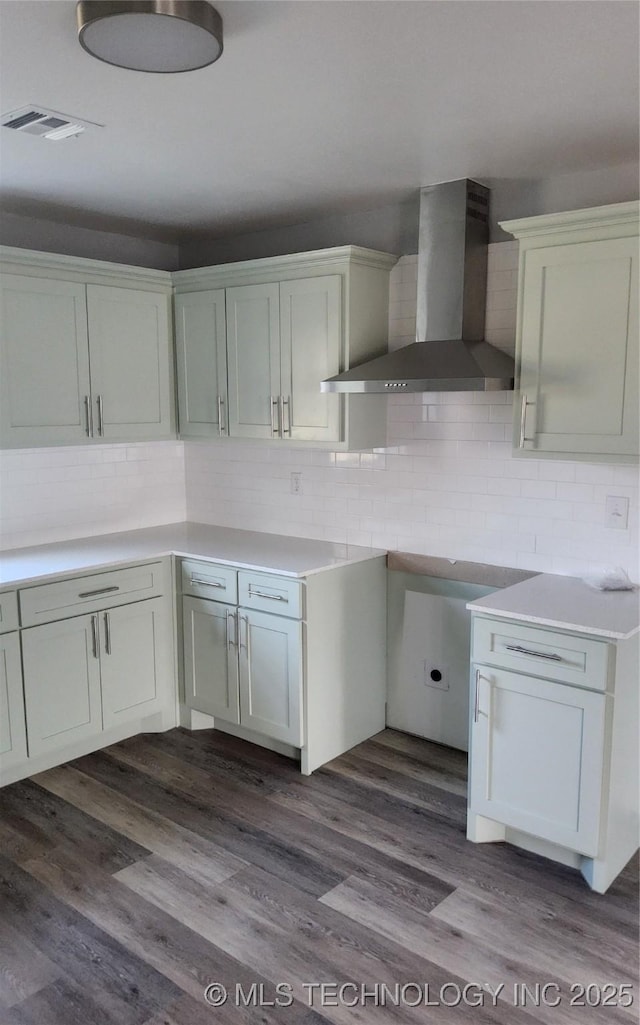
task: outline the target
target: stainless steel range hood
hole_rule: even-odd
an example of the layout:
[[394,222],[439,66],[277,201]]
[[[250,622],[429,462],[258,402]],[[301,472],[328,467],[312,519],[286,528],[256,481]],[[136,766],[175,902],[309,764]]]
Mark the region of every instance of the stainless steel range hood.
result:
[[515,367],[512,357],[483,340],[484,333],[489,227],[489,190],[473,181],[464,179],[426,187],[421,190],[420,205],[416,342],[350,369],[320,384],[323,392],[368,393],[513,390]]

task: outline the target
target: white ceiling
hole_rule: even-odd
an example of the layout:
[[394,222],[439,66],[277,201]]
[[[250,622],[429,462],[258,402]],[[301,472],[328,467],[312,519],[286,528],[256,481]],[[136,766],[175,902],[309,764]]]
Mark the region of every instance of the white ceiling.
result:
[[539,178],[621,164],[638,158],[638,5],[624,0],[489,2],[482,0],[383,0],[233,1],[216,3],[224,22],[225,50],[219,62],[205,69],[180,75],[139,74],[100,63],[81,50],[75,35],[75,3],[67,0],[2,0],[0,7],[0,92],[2,113],[32,103],[106,125],[105,129],[65,142],[50,142],[0,128],[0,165],[3,206],[6,210],[81,224],[175,241],[202,232],[218,235],[404,198],[422,184],[467,176],[482,180]]

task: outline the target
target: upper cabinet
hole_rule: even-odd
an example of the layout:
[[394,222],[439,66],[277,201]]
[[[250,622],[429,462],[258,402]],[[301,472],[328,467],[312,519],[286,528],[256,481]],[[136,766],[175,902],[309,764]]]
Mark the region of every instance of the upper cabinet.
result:
[[520,240],[517,347],[518,378],[514,406],[514,446],[518,455],[621,461],[636,460],[639,451],[638,394],[638,255],[639,203],[631,202],[593,209],[505,222],[501,226]]
[[386,350],[388,334],[388,275],[396,257],[352,246],[325,250],[174,273],[180,434],[184,437],[218,436],[326,444],[337,449],[367,448],[386,444],[386,418],[384,396],[337,395],[320,393],[320,381]]
[[0,426],[2,447],[54,445],[100,441],[159,439],[173,435],[170,302],[171,284],[170,274],[12,249],[2,249],[0,336],[1,405]]

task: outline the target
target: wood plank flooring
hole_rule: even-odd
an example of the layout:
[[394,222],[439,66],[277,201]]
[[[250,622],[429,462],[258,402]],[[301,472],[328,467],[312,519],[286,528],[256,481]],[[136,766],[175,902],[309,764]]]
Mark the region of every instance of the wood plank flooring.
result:
[[[509,1025],[631,1023],[638,1020],[638,863],[631,863],[604,897],[592,893],[577,872],[506,845],[472,845],[465,840],[466,757],[451,750],[388,730],[305,779],[290,760],[220,733],[178,731],[137,737],[0,791],[0,1025],[351,1025],[431,1022]],[[216,982],[227,988],[227,1002],[214,1008],[205,1000],[205,989]]]

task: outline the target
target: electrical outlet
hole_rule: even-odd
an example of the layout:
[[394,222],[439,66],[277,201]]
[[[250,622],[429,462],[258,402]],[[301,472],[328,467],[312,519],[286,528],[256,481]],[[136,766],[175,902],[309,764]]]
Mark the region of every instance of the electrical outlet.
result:
[[607,496],[605,504],[605,526],[611,528],[625,530],[628,526],[629,500],[627,496]]
[[302,472],[291,472],[290,477],[290,492],[294,495],[300,495],[303,493],[302,480]]

